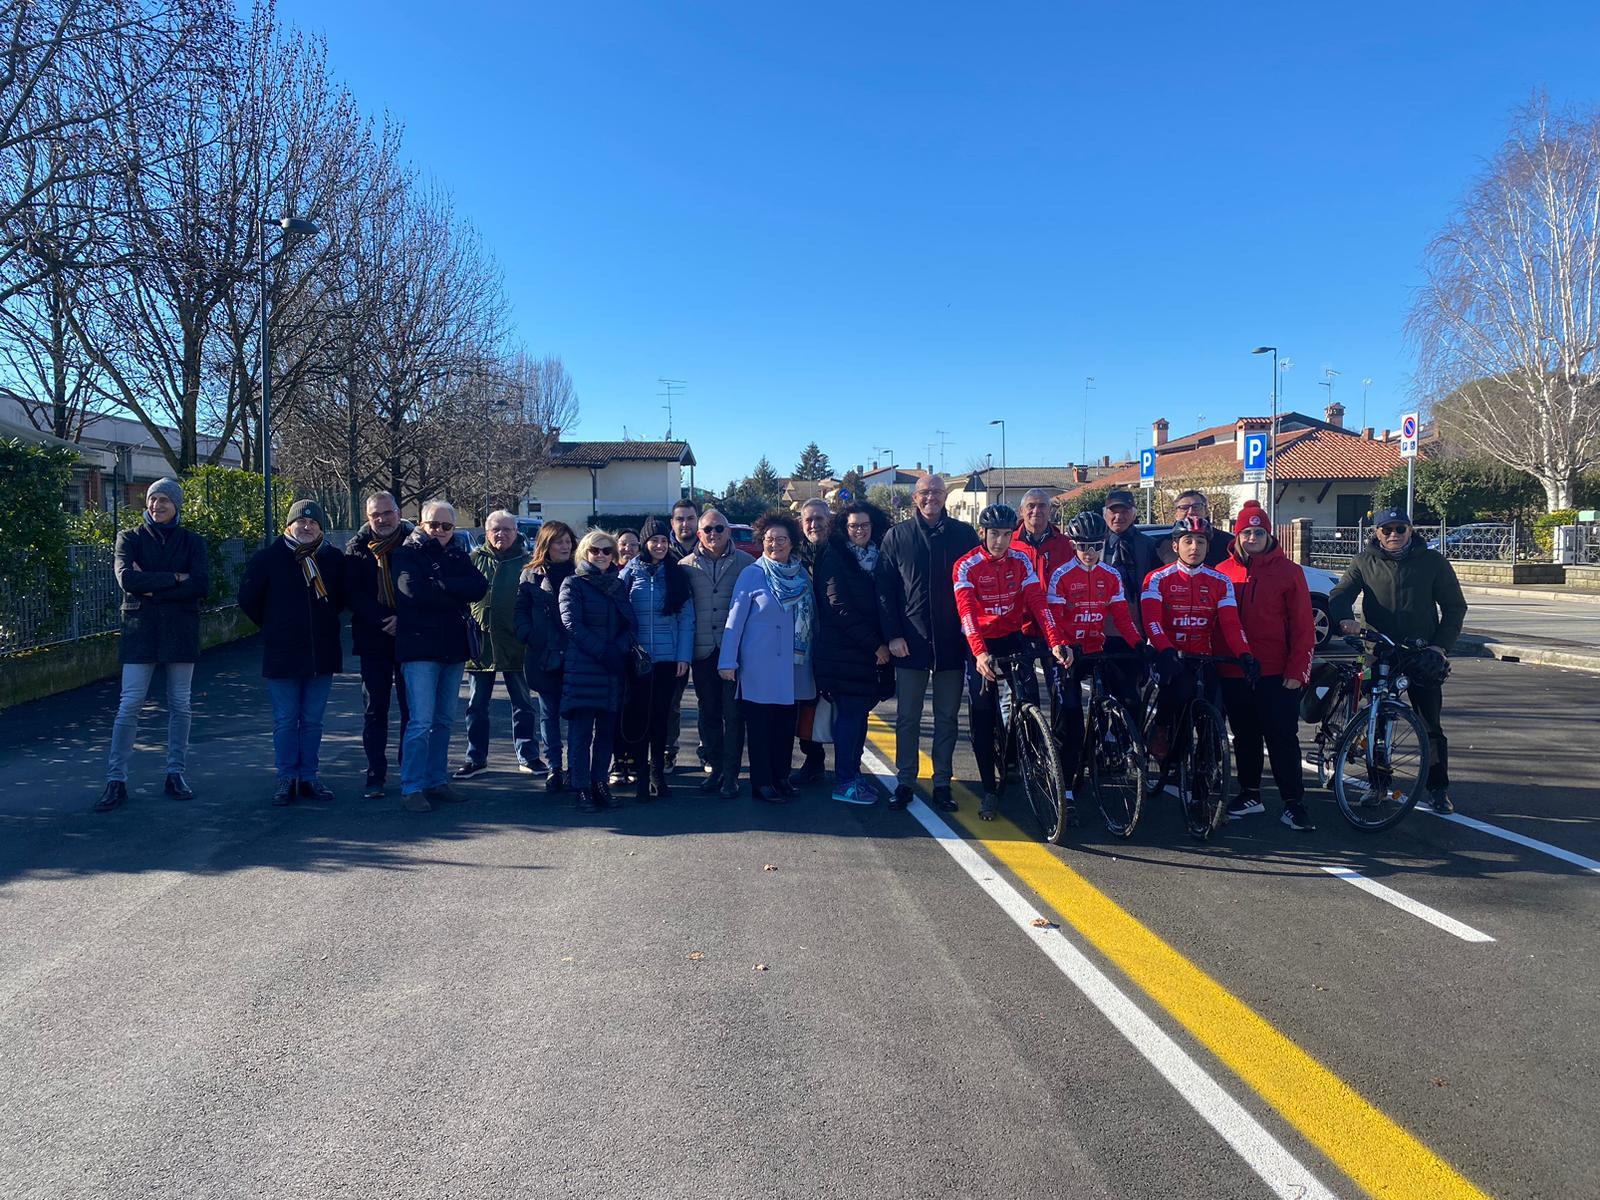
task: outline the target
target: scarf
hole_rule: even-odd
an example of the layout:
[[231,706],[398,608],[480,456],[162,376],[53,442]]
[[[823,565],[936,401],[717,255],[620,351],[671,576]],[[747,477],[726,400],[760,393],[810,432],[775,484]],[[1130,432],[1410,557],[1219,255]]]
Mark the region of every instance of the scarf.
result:
[[610,596],[616,589],[619,583],[620,577],[618,572],[608,567],[599,567],[587,560],[577,565],[575,573],[581,578],[594,586],[603,594]]
[[768,586],[783,609],[793,615],[795,630],[794,660],[798,665],[809,661],[811,650],[813,607],[811,579],[800,562],[778,563],[763,554],[757,561],[763,571]]
[[143,516],[144,525],[158,541],[164,544],[168,534],[178,527],[179,520],[177,516],[167,522],[156,522],[147,511]]
[[385,538],[378,538],[374,533],[368,538],[367,547],[375,559],[379,598],[382,605],[390,610],[397,608],[392,575],[388,559],[390,552],[402,543],[410,531],[405,522],[400,522],[393,533]]
[[865,546],[859,546],[852,542],[848,542],[849,547],[856,560],[865,572],[869,574],[873,573],[879,557],[879,545],[870,542]]
[[1391,552],[1383,548],[1381,543],[1375,536],[1372,543],[1379,556],[1388,561],[1398,562],[1403,561],[1413,553],[1419,544],[1419,540],[1414,530],[1412,536],[1407,542],[1404,548],[1397,552]]
[[326,587],[315,560],[315,554],[323,546],[323,538],[320,532],[315,541],[308,544],[292,543],[294,555],[300,565],[307,584],[319,599],[326,601],[328,597]]

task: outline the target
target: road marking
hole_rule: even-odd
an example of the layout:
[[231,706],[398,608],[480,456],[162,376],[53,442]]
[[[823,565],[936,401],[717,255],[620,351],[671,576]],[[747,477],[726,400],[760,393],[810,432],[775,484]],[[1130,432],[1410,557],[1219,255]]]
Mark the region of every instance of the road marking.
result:
[[[919,798],[907,808],[940,845],[1181,1096],[1221,1136],[1276,1195],[1286,1200],[1334,1200],[1334,1195],[1202,1067],[1056,927],[1037,927],[1043,916],[955,831]],[[862,760],[891,791],[896,783],[894,773],[870,750],[865,750]]]
[[[957,818],[970,837],[1015,874],[1087,940],[1339,1168],[1373,1196],[1426,1195],[1432,1200],[1488,1200],[1487,1196],[1391,1118],[1379,1111],[1318,1061],[1018,827],[1003,819],[985,826],[966,814],[975,810],[977,798],[966,786],[955,785],[969,806]],[[880,750],[892,754],[893,734],[880,718],[873,718],[869,737]],[[921,771],[929,774],[932,763],[922,754]]]
[[1334,877],[1342,880],[1465,941],[1481,943],[1496,941],[1493,937],[1411,898],[1396,890],[1379,883],[1349,868],[1325,865],[1320,868]]

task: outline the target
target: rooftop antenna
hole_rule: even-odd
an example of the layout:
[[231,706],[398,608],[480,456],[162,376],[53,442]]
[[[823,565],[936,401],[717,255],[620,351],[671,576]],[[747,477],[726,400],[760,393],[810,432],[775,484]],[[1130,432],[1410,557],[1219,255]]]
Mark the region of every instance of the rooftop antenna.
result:
[[657,395],[665,397],[666,403],[661,407],[667,412],[667,428],[665,440],[671,441],[673,437],[672,428],[673,422],[672,403],[676,395],[680,394],[686,387],[686,381],[674,379],[658,378],[657,382],[666,389]]
[[947,431],[940,429],[933,431],[938,435],[939,439],[938,445],[940,450],[939,463],[939,470],[941,475],[945,474],[946,468],[946,456],[945,452],[948,444],[948,440]]
[[1341,373],[1330,366],[1324,366],[1324,373],[1325,379],[1318,384],[1327,389],[1327,405],[1331,407],[1333,399],[1334,378]]
[[1084,381],[1084,398],[1082,444],[1080,462],[1087,463],[1087,433],[1090,391],[1095,390],[1095,377],[1086,377]]

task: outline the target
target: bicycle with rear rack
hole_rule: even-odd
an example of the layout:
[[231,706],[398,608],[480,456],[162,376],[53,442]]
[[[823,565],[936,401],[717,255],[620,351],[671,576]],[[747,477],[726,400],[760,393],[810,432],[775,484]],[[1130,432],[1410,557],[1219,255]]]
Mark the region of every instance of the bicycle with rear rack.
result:
[[1103,653],[1082,656],[1089,673],[1089,693],[1084,712],[1084,739],[1079,771],[1083,796],[1092,798],[1099,808],[1109,831],[1118,837],[1129,838],[1140,821],[1146,797],[1146,745],[1137,719],[1127,706],[1107,686],[1102,672],[1110,662],[1144,663],[1139,654]]
[[[1191,675],[1190,697],[1174,717],[1174,729],[1155,784],[1147,789],[1152,793],[1163,791],[1175,768],[1180,802],[1188,832],[1198,840],[1207,840],[1227,819],[1227,790],[1231,776],[1231,758],[1223,712],[1206,698],[1206,668],[1218,663],[1237,663],[1232,657],[1179,653],[1179,669]],[[1145,746],[1153,746],[1158,739],[1157,702],[1163,686],[1153,675],[1146,687]]]
[[1034,672],[1034,658],[1028,653],[992,656],[1001,679],[992,685],[999,689],[999,719],[995,723],[995,774],[996,794],[1003,797],[1013,767],[1022,784],[1031,810],[1047,843],[1060,845],[1066,826],[1063,804],[1066,787],[1065,776],[1046,716],[1038,704],[1025,698],[1026,694],[1018,685],[1019,672]]

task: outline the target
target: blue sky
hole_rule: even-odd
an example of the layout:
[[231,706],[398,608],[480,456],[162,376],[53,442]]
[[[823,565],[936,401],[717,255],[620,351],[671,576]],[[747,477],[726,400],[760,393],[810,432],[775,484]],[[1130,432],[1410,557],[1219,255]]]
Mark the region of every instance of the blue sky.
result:
[[700,484],[718,488],[766,454],[784,474],[813,437],[841,468],[888,446],[901,463],[940,458],[953,473],[1001,447],[990,417],[1006,417],[1012,464],[1066,463],[1081,456],[1085,376],[1095,377],[1086,431],[1090,457],[1127,455],[1161,415],[1179,432],[1269,408],[1271,367],[1248,349],[1275,342],[1289,358],[1284,405],[1320,414],[1324,365],[1339,369],[1334,395],[1359,422],[1363,378],[1372,378],[1367,423],[1392,426],[1413,401],[1403,324],[1424,247],[1535,87],[1560,104],[1595,104],[1600,89],[1580,59],[1600,41],[1600,6],[1593,3],[1318,5],[819,3],[327,4],[281,0],[283,16],[328,38],[334,67],[365,107],[403,120],[411,157],[450,189],[504,266],[519,335],[533,351],[562,355],[580,392],[582,438],[663,435],[659,376],[688,381],[672,425],[697,451]]

